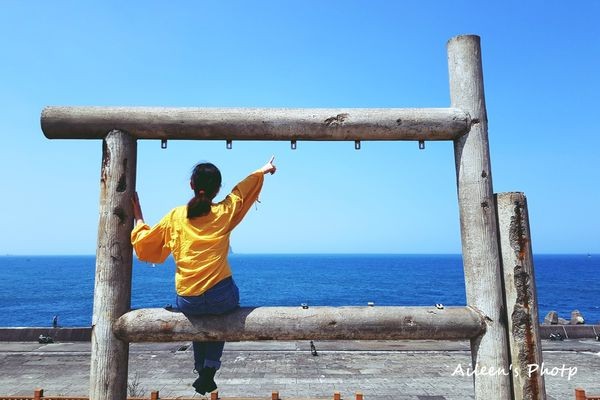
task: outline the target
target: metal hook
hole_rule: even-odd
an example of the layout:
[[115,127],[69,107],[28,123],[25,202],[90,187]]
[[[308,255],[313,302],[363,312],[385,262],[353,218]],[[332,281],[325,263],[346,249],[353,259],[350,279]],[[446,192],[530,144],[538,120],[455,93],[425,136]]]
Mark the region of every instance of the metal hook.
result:
[[228,149],[228,150],[232,149],[232,140],[227,140],[226,143],[226,149]]
[[419,140],[419,149],[421,150],[425,149],[425,144],[424,140]]
[[297,145],[296,140],[291,140],[291,148],[292,150],[296,150]]
[[167,147],[167,139],[162,139],[161,142],[161,149],[166,149]]
[[361,144],[360,140],[355,140],[355,150],[360,150],[361,148]]

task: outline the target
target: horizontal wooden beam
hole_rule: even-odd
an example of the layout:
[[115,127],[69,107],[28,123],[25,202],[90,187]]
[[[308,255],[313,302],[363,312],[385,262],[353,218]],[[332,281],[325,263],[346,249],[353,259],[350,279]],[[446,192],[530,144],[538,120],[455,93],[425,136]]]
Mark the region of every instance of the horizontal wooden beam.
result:
[[469,114],[459,109],[447,108],[407,109],[294,109],[222,108],[93,107],[47,107],[42,111],[41,124],[45,136],[50,139],[102,139],[112,130],[124,131],[138,139],[225,140],[259,140],[286,141],[291,140],[314,141],[395,140],[452,140],[470,131],[471,121]]
[[440,309],[433,307],[312,307],[308,308],[296,307],[259,307],[257,308],[240,308],[229,314],[218,316],[187,317],[181,313],[160,309],[140,309],[128,312],[119,318],[114,326],[113,331],[122,340],[130,342],[163,342],[189,340],[205,341],[292,340],[319,339],[324,340],[372,340],[425,339],[448,340],[469,339],[482,334],[485,329],[485,324],[481,315],[469,307],[448,307]]

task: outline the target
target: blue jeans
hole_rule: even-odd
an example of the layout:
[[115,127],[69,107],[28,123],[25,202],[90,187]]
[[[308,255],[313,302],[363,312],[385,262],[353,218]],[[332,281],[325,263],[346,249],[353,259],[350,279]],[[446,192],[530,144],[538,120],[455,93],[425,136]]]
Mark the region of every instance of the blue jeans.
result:
[[[197,296],[181,296],[177,295],[176,301],[178,309],[185,314],[190,316],[209,315],[217,315],[229,312],[239,307],[239,290],[232,278],[228,277],[221,281],[201,295]],[[195,369],[199,372],[204,367],[210,367],[219,369],[221,364],[220,360],[222,355],[225,342],[221,341],[201,342],[194,341],[193,344]]]

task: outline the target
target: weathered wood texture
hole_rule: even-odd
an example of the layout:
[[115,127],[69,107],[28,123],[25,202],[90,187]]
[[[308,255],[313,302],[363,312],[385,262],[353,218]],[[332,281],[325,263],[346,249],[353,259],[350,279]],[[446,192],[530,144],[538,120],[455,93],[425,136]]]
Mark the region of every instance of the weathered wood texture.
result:
[[[546,400],[544,377],[541,373],[542,353],[538,324],[538,307],[528,214],[526,197],[521,193],[502,193],[496,195],[500,242],[504,280],[504,287],[507,306],[507,316],[512,368],[519,373],[513,373],[513,388],[515,400]],[[537,370],[529,366],[541,366]]]
[[[455,140],[454,144],[457,175],[457,183],[467,304],[481,311],[486,317],[487,328],[486,334],[479,338],[471,340],[473,364],[478,369],[509,370],[509,355],[504,306],[501,281],[501,267],[499,258],[497,225],[493,193],[489,150],[480,43],[479,36],[456,36],[448,42],[448,55],[451,101],[451,106],[465,110],[471,115],[473,125],[469,133]],[[475,396],[477,400],[500,399],[504,400],[512,398],[509,376],[489,374],[474,374]]]
[[215,340],[234,341],[259,340],[297,340],[312,339],[327,340],[346,339],[350,340],[369,339],[427,339],[450,340],[471,338],[483,333],[485,325],[480,314],[468,307],[448,307],[441,309],[426,307],[312,307],[305,309],[298,307],[260,307],[256,308],[241,308],[231,313],[219,316],[187,317],[181,313],[158,309],[144,309],[134,310],[122,316],[115,324],[115,334],[127,342],[162,342],[188,340],[209,341]]
[[90,378],[90,400],[125,399],[127,394],[128,358],[128,343],[117,338],[113,333],[113,325],[116,319],[130,310],[131,286],[132,249],[130,238],[133,221],[131,198],[135,190],[136,164],[136,141],[131,135],[118,131],[112,131],[105,138],[103,145],[100,185],[100,209],[92,327],[92,348]]
[[274,109],[242,108],[160,108],[138,107],[47,107],[42,111],[41,123],[44,134],[51,139],[96,139],[105,137],[108,132],[114,129],[125,131],[139,139],[193,139],[216,140],[325,140],[333,141],[356,140],[453,140],[469,130],[471,122],[469,115],[458,109],[441,108],[421,109]]

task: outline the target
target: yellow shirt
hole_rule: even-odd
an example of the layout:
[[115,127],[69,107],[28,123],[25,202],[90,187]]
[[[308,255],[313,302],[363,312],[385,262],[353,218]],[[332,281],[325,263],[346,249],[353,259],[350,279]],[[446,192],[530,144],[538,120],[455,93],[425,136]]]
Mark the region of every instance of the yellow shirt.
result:
[[176,262],[176,274],[175,281],[177,294],[184,296],[200,295],[223,279],[231,276],[231,271],[227,258],[229,250],[229,240],[231,231],[239,224],[259,195],[264,179],[264,174],[260,171],[255,171],[236,186],[224,200],[212,206],[208,215],[187,219],[187,206],[176,207],[166,215],[152,228],[146,224],[138,224],[131,233],[131,241],[138,258],[144,262],[163,263],[171,252]]

